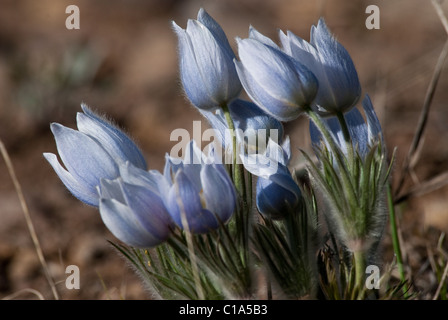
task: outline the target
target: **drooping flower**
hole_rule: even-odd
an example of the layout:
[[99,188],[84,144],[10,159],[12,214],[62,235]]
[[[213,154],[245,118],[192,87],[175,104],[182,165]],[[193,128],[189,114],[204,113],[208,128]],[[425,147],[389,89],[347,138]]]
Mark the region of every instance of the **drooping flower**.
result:
[[279,219],[283,218],[289,214],[292,214],[299,204],[301,193],[300,189],[294,180],[287,166],[290,160],[290,141],[288,136],[282,146],[270,140],[267,148],[263,154],[249,155],[242,157],[243,163],[247,170],[258,177],[256,188],[256,203],[258,209],[263,216],[273,219]]
[[222,223],[226,223],[232,215],[236,207],[236,191],[224,166],[221,162],[215,160],[212,154],[205,156],[192,139],[187,148],[188,152],[184,159],[180,162],[168,156],[164,172],[165,179],[164,182],[159,184],[161,192],[164,196],[165,205],[176,225],[182,229],[187,229],[193,233],[205,233],[218,228]]
[[84,103],[81,106],[84,113],[77,113],[77,124],[78,130],[71,129],[57,123],[51,123],[51,129],[55,138],[58,152],[65,168],[59,163],[56,155],[52,153],[44,153],[44,156],[51,165],[63,183],[74,196],[85,203],[97,207],[99,196],[96,187],[100,185],[101,178],[113,179],[119,176],[119,165],[128,161],[138,168],[146,169],[146,161],[136,144],[124,133],[115,126],[92,111]]
[[316,79],[306,66],[282,52],[279,49],[253,38],[246,39],[238,39],[238,48],[239,56],[241,61],[235,61],[239,77],[244,88],[251,99],[268,114],[281,121],[290,121],[295,119],[302,113],[303,108],[311,105],[316,95],[318,84]]
[[284,52],[307,66],[316,77],[319,84],[317,95],[315,101],[315,106],[317,110],[323,114],[333,114],[336,112],[348,112],[358,101],[361,94],[361,87],[356,69],[352,60],[348,52],[334,37],[329,31],[323,18],[321,18],[317,26],[312,26],[311,31],[310,42],[305,41],[288,30],[286,34],[280,31],[279,36]]
[[200,109],[207,110],[213,110],[222,105],[228,103],[239,95],[242,88],[233,62],[235,56],[223,30],[219,25],[205,10],[201,8],[198,13],[197,20],[188,20],[186,29],[183,29],[173,22],[173,28],[179,39],[179,53],[180,77],[186,94],[193,105]]
[[130,246],[147,248],[156,246],[168,239],[171,233],[173,222],[164,204],[157,184],[164,178],[159,172],[153,170],[149,172],[136,167],[129,163],[120,165],[120,177],[113,180],[101,179],[101,184],[97,191],[100,195],[99,210],[103,221],[110,231],[119,239]]

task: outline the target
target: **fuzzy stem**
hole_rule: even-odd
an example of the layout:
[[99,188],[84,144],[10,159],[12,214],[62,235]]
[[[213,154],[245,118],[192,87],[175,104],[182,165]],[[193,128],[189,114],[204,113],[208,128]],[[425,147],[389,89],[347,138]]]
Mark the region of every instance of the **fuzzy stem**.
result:
[[232,135],[232,179],[238,194],[238,200],[240,205],[237,209],[237,229],[239,233],[242,247],[240,252],[242,264],[246,267],[249,259],[249,218],[250,208],[247,199],[247,195],[244,166],[237,162],[238,152],[238,143],[234,123],[227,104],[223,104],[221,107],[225,116],[227,124]]
[[351,143],[351,139],[347,123],[345,118],[342,112],[337,112],[336,115],[338,120],[340,124],[344,139],[347,144]]
[[319,130],[327,142],[334,156],[338,166],[339,166],[339,170],[343,184],[347,193],[348,200],[352,208],[353,207],[358,207],[357,198],[352,182],[350,178],[350,172],[343,160],[340,156],[340,148],[336,144],[333,137],[325,124],[320,116],[314,112],[310,107],[304,110],[306,113],[316,126]]
[[366,265],[364,252],[361,248],[361,250],[357,250],[353,252],[354,257],[355,271],[355,281],[354,292],[358,292],[357,297],[357,299],[362,299],[362,295],[361,292],[363,292],[364,280],[365,271]]
[[228,126],[232,136],[232,171],[233,181],[237,190],[239,195],[242,196],[244,192],[243,177],[242,171],[237,166],[237,141],[234,123],[231,117],[229,109],[227,105],[223,104],[221,107],[224,113],[226,120]]

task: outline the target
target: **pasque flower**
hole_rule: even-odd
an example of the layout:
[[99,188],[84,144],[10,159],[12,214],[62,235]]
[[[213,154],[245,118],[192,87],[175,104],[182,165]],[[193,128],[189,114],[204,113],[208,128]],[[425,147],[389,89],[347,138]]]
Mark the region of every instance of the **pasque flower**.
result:
[[186,94],[193,105],[200,109],[213,110],[222,105],[228,103],[232,100],[237,97],[241,90],[241,86],[233,61],[235,56],[223,30],[219,25],[205,10],[201,8],[198,14],[197,20],[188,20],[186,29],[183,29],[173,22],[173,28],[179,39],[179,53],[180,77]]
[[288,136],[282,146],[270,140],[264,154],[248,155],[242,157],[245,168],[251,173],[258,176],[256,188],[256,203],[258,209],[263,216],[273,219],[279,219],[293,213],[294,209],[298,206],[301,195],[300,189],[294,180],[287,166],[290,160],[291,155],[290,150],[290,141]]
[[[386,188],[389,171],[386,160],[386,150],[380,124],[368,95],[366,95],[362,103],[366,121],[356,107],[344,115],[344,122],[335,117],[325,118],[322,127],[330,132],[333,142],[327,141],[313,123],[310,124],[310,134],[317,155],[320,161],[320,168],[314,165],[309,166],[313,183],[321,190],[322,198],[327,205],[324,214],[328,222],[329,227],[338,239],[353,252],[368,250],[375,245],[382,235],[387,218],[387,212],[384,207]],[[344,137],[343,126],[347,129],[350,138]]]
[[309,107],[312,103],[317,92],[318,84],[316,79],[309,69],[300,62],[292,58],[277,48],[262,41],[258,38],[238,39],[238,50],[240,61],[235,61],[238,74],[242,84],[249,97],[268,114],[281,121],[288,121],[296,119],[302,112],[304,107]]
[[158,186],[159,182],[164,178],[158,171],[147,171],[136,167],[128,162],[119,166],[121,176],[113,180],[101,179],[101,184],[98,190],[100,195],[99,210],[103,221],[110,231],[120,240],[129,245],[136,247],[153,247],[167,240],[171,233],[172,228],[174,224],[163,202]]
[[65,168],[59,163],[56,155],[52,153],[44,153],[44,157],[48,160],[59,177],[71,193],[80,200],[92,206],[98,206],[99,195],[97,189],[102,178],[113,179],[119,176],[119,165],[128,162],[141,169],[146,169],[146,161],[136,144],[124,133],[115,126],[92,111],[83,103],[81,106],[84,113],[77,113],[77,124],[78,130],[71,129],[57,123],[51,123],[51,129],[55,138],[58,152]]
[[234,186],[224,166],[220,161],[216,161],[212,150],[210,155],[205,156],[192,139],[187,148],[188,152],[183,160],[180,162],[168,156],[165,167],[164,172],[165,179],[159,185],[161,192],[164,196],[165,205],[176,225],[182,229],[186,229],[193,233],[205,233],[218,228],[222,223],[226,223],[232,215],[236,206],[236,194]]
[[349,110],[356,104],[360,97],[361,93],[361,87],[354,64],[348,52],[334,37],[329,31],[323,18],[321,18],[317,26],[312,26],[311,31],[310,42],[305,41],[288,30],[286,34],[280,31],[279,36],[284,52],[307,66],[316,77],[319,83],[319,87],[315,101],[315,108],[323,114],[339,112],[345,112]]

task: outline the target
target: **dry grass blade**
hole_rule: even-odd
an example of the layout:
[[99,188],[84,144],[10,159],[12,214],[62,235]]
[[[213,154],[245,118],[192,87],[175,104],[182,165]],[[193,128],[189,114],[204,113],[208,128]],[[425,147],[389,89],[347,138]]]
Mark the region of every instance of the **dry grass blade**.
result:
[[[417,127],[415,134],[407,155],[405,159],[401,173],[395,193],[397,197],[400,193],[405,181],[405,179],[414,164],[416,164],[420,155],[419,149],[421,149],[422,138],[427,122],[431,105],[444,63],[448,54],[448,39],[447,39],[440,54],[429,85],[426,94],[423,106]],[[448,20],[446,17],[440,4],[441,0],[432,0],[432,3],[439,18],[448,36]]]
[[34,295],[40,300],[45,300],[42,294],[38,291],[34,289],[29,288],[25,288],[3,298],[1,299],[4,300],[11,300],[16,298],[21,295],[25,293],[30,293]]
[[45,275],[53,293],[55,299],[59,301],[59,296],[52,278],[47,265],[33,224],[29,212],[20,184],[16,176],[11,160],[7,151],[2,141],[0,139],[0,150],[5,161],[9,173],[12,180],[22,208],[31,237],[33,242],[40,262],[43,268]]
[[440,20],[444,27],[447,34],[448,34],[448,20],[445,15],[441,6],[441,2],[443,2],[444,1],[436,0],[432,0],[432,3]]
[[448,40],[447,40],[440,54],[430,83],[427,91],[417,127],[414,137],[403,165],[403,167],[396,191],[396,195],[400,193],[405,181],[405,177],[411,168],[411,164],[417,163],[418,157],[420,153],[416,151],[418,151],[426,126],[430,110],[431,105],[434,95],[443,67],[445,61],[448,54]]
[[393,203],[398,204],[409,199],[414,196],[419,196],[436,190],[448,184],[448,172],[444,172],[432,178],[427,181],[421,183],[411,189],[405,193],[397,197]]
[[443,286],[444,284],[445,286],[445,281],[447,277],[448,273],[448,261],[445,266],[444,272],[441,279],[439,283],[439,285],[433,297],[433,300],[437,300],[438,297]]

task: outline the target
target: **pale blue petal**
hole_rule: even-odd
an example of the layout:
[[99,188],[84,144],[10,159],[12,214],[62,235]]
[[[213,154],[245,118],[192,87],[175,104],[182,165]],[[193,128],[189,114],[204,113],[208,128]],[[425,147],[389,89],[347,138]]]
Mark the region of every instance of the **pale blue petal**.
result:
[[201,172],[201,177],[203,189],[203,194],[205,198],[206,208],[217,216],[220,220],[223,223],[227,222],[234,212],[236,203],[236,195],[234,187],[227,173],[222,165],[205,165]]
[[184,173],[180,169],[175,176],[175,182],[171,188],[169,195],[168,194],[169,200],[168,209],[171,216],[174,221],[183,230],[182,215],[184,215],[189,228],[192,233],[203,233],[208,232],[212,229],[216,229],[219,225],[217,220],[213,214],[209,211],[204,209],[202,205],[201,200],[197,192],[196,188]]
[[238,46],[241,62],[236,62],[237,71],[244,88],[253,101],[266,112],[280,121],[289,121],[298,117],[305,105],[310,105],[317,91],[317,83],[313,74],[304,66],[281,51],[253,39],[238,40]]
[[[294,210],[298,204],[300,194],[300,190],[290,176],[284,175],[275,175],[275,180],[259,178],[257,182],[256,191],[256,202],[258,210],[265,216],[274,219],[284,218],[288,214],[293,214],[292,210]],[[281,181],[281,184],[277,183]],[[284,188],[286,184],[287,188]]]
[[268,37],[262,34],[251,25],[249,28],[249,38],[252,39],[256,40],[266,45],[268,45],[278,50],[280,50],[280,49],[276,43]]
[[77,180],[66,170],[61,166],[58,160],[56,155],[51,153],[44,153],[43,155],[53,168],[58,176],[70,192],[77,198],[83,202],[90,205],[98,207],[98,202],[99,196],[96,189],[92,189],[89,185],[84,184],[86,183],[81,183]]
[[368,142],[370,143],[373,141],[377,141],[379,137],[384,147],[384,144],[381,125],[373,107],[370,97],[366,94],[364,99],[362,103],[367,122],[368,128]]
[[161,239],[166,239],[170,232],[170,226],[172,222],[171,218],[167,211],[163,202],[159,195],[147,188],[139,186],[123,183],[122,188],[123,194],[127,204],[136,216],[143,227],[156,238]]
[[144,169],[148,168],[146,162],[140,150],[132,140],[123,132],[110,123],[93,112],[83,103],[81,106],[85,114],[78,113],[77,118],[77,126],[79,131],[88,135],[92,138],[98,141],[99,144],[117,161],[125,162],[128,161],[137,167]]
[[166,239],[161,239],[148,232],[141,224],[138,218],[134,214],[131,208],[114,199],[101,199],[99,206],[100,215],[105,225],[112,233],[116,237],[128,245],[136,247],[153,247],[158,245]]
[[229,106],[231,117],[234,122],[236,128],[240,129],[244,132],[247,130],[253,130],[257,131],[265,129],[267,134],[266,139],[268,139],[273,130],[277,130],[277,136],[280,141],[282,140],[284,132],[283,126],[281,122],[266,113],[262,109],[252,102],[239,99],[235,99]]
[[297,200],[300,197],[301,193],[300,189],[297,184],[293,179],[289,171],[286,167],[282,167],[283,169],[278,171],[280,172],[269,177],[269,180],[280,186],[286,190],[287,190],[296,197]]
[[257,105],[263,109],[263,111],[280,121],[290,121],[296,119],[302,112],[300,106],[283,100],[278,99],[269,94],[264,88],[259,85],[255,79],[241,63],[236,61],[235,63],[241,83],[242,83],[244,88],[248,95]]
[[294,33],[288,30],[286,35],[280,31],[279,36],[284,52],[291,56],[305,65],[311,69],[319,60],[318,52],[315,47],[308,42],[294,34]]
[[186,30],[191,42],[199,72],[196,76],[201,79],[201,82],[210,97],[217,107],[223,102],[227,100],[227,84],[229,79],[227,77],[229,72],[228,67],[232,62],[234,57],[227,57],[216,40],[211,32],[202,24],[195,20],[189,20]]
[[127,164],[120,165],[119,169],[120,171],[120,175],[124,182],[135,185],[147,188],[154,192],[158,191],[158,185],[160,179],[166,179],[159,172],[155,170],[147,171],[136,167],[130,163],[125,163]]
[[114,199],[124,204],[126,203],[126,200],[123,194],[122,189],[122,185],[120,182],[120,178],[119,178],[111,180],[107,179],[101,179],[100,185],[98,188],[98,192],[101,198],[106,199]]
[[327,84],[323,84],[322,89],[324,91],[319,93],[316,102],[328,111],[332,111],[337,110],[342,111],[351,108],[359,99],[361,92],[361,88],[355,66],[350,56],[346,50],[330,33],[323,19],[320,19],[317,27],[313,27],[311,33],[311,44],[318,50],[321,62],[324,68],[325,80],[321,76],[318,80],[322,81],[327,80]]
[[303,85],[299,78],[295,70],[295,66],[290,58],[282,52],[253,39],[245,39],[238,41],[238,46],[240,59],[243,64],[245,69],[249,72],[254,81],[271,96],[288,104],[301,106],[304,98],[301,89]]
[[211,127],[214,131],[214,136],[217,141],[221,143],[222,147],[228,146],[231,140],[230,135],[229,129],[224,116],[220,108],[214,111],[203,110],[199,109],[200,113],[207,119]]
[[62,161],[67,169],[73,177],[80,185],[84,185],[93,195],[96,191],[96,187],[99,183],[101,178],[105,178],[112,179],[117,177],[119,173],[118,167],[107,151],[94,140],[85,134],[75,130],[68,128],[56,123],[52,123],[51,128],[55,138],[58,151]]
[[[350,135],[352,142],[353,147],[357,149],[362,157],[365,157],[368,151],[368,137],[367,126],[362,115],[357,108],[354,108],[344,115],[348,126]],[[341,135],[340,139],[343,140],[342,133],[340,133]]]
[[211,110],[216,108],[216,101],[211,97],[209,92],[205,86],[200,71],[195,55],[190,38],[184,29],[180,28],[175,22],[172,22],[173,28],[178,37],[179,55],[179,63],[180,75],[184,90],[187,96],[193,105],[201,109],[206,109]]
[[197,190],[198,193],[202,189],[200,175],[201,170],[202,166],[205,161],[204,157],[205,157],[201,150],[197,146],[195,140],[191,140],[188,144],[186,150],[186,154],[183,160],[182,171],[187,175],[189,179]]
[[234,56],[234,54],[229,43],[224,31],[223,30],[219,24],[202,8],[201,8],[198,13],[197,20],[201,23],[211,32],[218,43],[220,43],[222,49],[226,51],[227,51],[228,55],[230,56]]
[[297,202],[297,200],[295,196],[280,186],[270,180],[262,178],[257,179],[256,192],[256,204],[259,211],[266,217],[273,219],[279,219],[285,217],[293,207],[292,203]]

